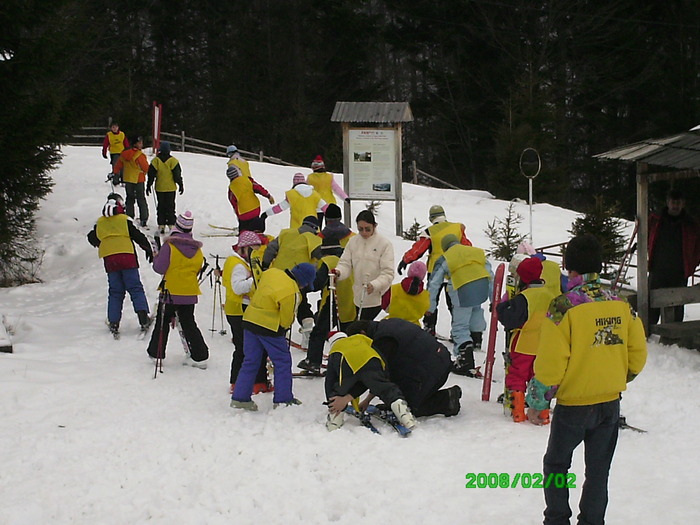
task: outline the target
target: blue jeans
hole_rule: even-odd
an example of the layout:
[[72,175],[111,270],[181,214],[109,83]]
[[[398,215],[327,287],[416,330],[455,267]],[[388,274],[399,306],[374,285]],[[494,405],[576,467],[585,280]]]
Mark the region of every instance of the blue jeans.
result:
[[255,380],[266,350],[274,366],[274,392],[273,403],[286,403],[292,401],[293,397],[292,390],[292,361],[287,339],[283,336],[268,336],[257,334],[249,330],[244,329],[243,343],[244,347],[244,360],[237,377],[232,399],[239,401],[250,401]]
[[[603,525],[608,499],[607,485],[610,467],[616,446],[619,427],[620,399],[609,402],[583,406],[566,406],[557,404],[554,408],[548,445],[543,461],[544,480],[549,479],[549,474],[566,474],[570,468],[573,452],[583,440],[584,447],[585,476],[579,506],[578,525]],[[569,504],[569,488],[556,488],[553,482],[544,491],[546,506],[544,513],[544,525],[569,525],[572,513]],[[575,482],[580,483],[579,476]]]
[[138,268],[114,271],[107,274],[109,286],[107,314],[109,322],[121,322],[123,302],[127,291],[129,292],[130,296],[135,312],[142,311],[149,311],[148,305],[144,290],[140,278]]

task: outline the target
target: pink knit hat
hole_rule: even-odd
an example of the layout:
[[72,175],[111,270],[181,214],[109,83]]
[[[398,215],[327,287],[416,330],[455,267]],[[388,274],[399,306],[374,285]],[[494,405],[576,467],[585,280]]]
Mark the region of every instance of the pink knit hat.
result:
[[296,173],[293,177],[293,186],[294,186],[301,183],[306,183],[306,180],[303,174],[299,173]]
[[427,268],[425,264],[421,261],[414,261],[409,267],[407,273],[408,277],[415,277],[422,281],[425,277],[427,272]]
[[240,248],[251,246],[261,246],[262,242],[259,236],[255,233],[251,231],[244,231],[240,233],[237,245],[235,247]]

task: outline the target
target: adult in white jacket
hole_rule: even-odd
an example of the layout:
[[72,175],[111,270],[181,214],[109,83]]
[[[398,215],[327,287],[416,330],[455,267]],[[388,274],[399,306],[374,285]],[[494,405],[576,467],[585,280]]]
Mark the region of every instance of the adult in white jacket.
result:
[[334,272],[338,275],[338,280],[346,279],[352,275],[354,279],[353,288],[353,295],[354,303],[358,310],[358,319],[373,320],[381,310],[381,298],[384,292],[390,288],[394,278],[394,256],[393,247],[389,240],[376,232],[377,223],[372,212],[368,210],[362,210],[356,217],[357,230],[359,234],[352,237],[348,242]]

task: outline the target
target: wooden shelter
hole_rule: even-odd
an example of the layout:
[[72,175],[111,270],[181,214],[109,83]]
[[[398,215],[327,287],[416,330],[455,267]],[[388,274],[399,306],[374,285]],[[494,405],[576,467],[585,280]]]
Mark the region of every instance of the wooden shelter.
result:
[[669,288],[654,290],[650,295],[648,284],[648,227],[649,205],[648,192],[650,183],[665,180],[676,180],[700,177],[700,132],[690,131],[659,139],[649,139],[616,148],[594,156],[594,158],[618,160],[636,163],[637,179],[637,218],[639,222],[637,244],[637,309],[645,328],[646,333],[650,334],[649,317],[649,307],[662,308],[661,324],[651,327],[651,333],[660,334],[662,343],[670,344],[674,343],[687,347],[700,349],[700,320],[695,321],[667,323],[663,322],[674,306],[692,303],[700,303],[700,285],[681,288]]

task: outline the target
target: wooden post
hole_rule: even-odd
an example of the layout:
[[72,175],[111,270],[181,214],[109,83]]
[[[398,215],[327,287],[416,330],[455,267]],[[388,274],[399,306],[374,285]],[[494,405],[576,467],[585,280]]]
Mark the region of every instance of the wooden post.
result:
[[416,162],[414,159],[412,162],[412,182],[415,186],[416,185],[418,184],[417,171],[417,167]]
[[185,152],[185,133],[184,129],[181,133],[181,151],[184,152]]
[[645,329],[645,333],[649,335],[649,298],[648,275],[648,191],[649,184],[647,171],[649,166],[645,163],[637,162],[637,216],[639,223],[637,241],[637,310]]

